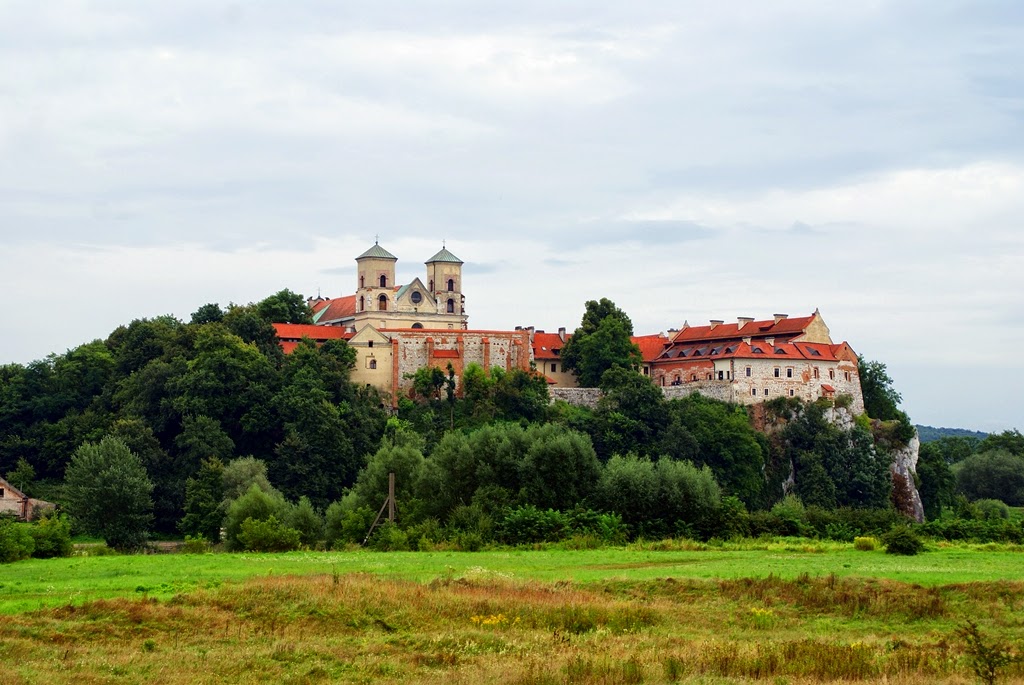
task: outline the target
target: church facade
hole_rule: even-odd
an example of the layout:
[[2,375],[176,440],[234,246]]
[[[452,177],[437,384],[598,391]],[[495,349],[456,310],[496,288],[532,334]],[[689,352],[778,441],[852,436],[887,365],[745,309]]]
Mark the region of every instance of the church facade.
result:
[[[275,324],[283,349],[289,353],[304,336],[320,343],[330,339],[344,339],[358,354],[352,382],[374,386],[390,397],[393,406],[412,389],[412,374],[422,367],[437,367],[447,372],[449,365],[458,378],[465,367],[474,363],[486,368],[533,370],[544,375],[552,388],[577,388],[576,376],[564,367],[559,354],[569,336],[562,327],[556,335],[529,327],[506,331],[485,331],[469,329],[461,261],[445,247],[425,262],[425,276],[400,285],[396,280],[397,258],[377,243],[356,258],[356,293],[334,299],[318,298],[309,301],[314,325]],[[849,394],[855,413],[864,411],[855,351],[845,342],[835,344],[818,310],[810,315],[792,318],[782,314],[760,321],[741,316],[734,325],[715,319],[706,326],[691,326],[685,322],[680,329],[658,334],[632,337],[641,353],[640,371],[672,397],[698,392],[716,399],[742,404],[755,404],[778,397],[793,397],[809,401]]]

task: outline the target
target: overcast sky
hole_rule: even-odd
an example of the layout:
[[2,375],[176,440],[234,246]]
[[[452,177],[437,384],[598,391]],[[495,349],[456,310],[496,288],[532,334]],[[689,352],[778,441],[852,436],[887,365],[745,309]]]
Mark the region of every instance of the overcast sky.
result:
[[630,314],[638,334],[739,316],[805,315],[819,307],[836,340],[888,365],[909,414],[918,423],[989,430],[1023,427],[1024,345],[1024,3],[1014,0],[695,2],[408,2],[340,3],[328,0],[282,2],[2,0],[0,18],[0,363],[32,361],[107,335],[120,323],[169,313],[184,319],[205,302],[251,302],[283,289],[337,297],[355,291],[354,258],[375,240],[399,257],[399,280],[420,276],[442,241],[465,262],[467,308],[473,328],[577,327],[585,300],[609,297]]

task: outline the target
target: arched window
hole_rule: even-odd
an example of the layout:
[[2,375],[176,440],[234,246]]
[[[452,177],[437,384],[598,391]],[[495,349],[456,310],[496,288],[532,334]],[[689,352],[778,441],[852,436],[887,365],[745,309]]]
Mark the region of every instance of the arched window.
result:
[[362,275],[360,275],[359,284],[360,289],[361,289],[365,287],[365,277]]
[[381,294],[378,299],[378,310],[382,311],[386,311],[387,309],[388,300],[386,295]]
[[414,329],[423,329],[423,325],[421,323],[417,322],[413,324],[411,328]]
[[429,289],[432,293],[434,289],[434,283],[433,279],[430,279],[429,282]]
[[455,307],[454,300],[452,299],[448,299],[447,302],[447,312],[450,313],[454,313],[455,311]]
[[385,288],[383,287],[387,287],[387,276],[385,275],[381,275],[380,278],[380,287]]
[[374,358],[369,361],[369,368],[372,369],[376,369],[377,367],[377,362]]
[[359,301],[359,311],[364,311],[365,309],[365,298],[362,296],[360,296]]
[[447,290],[450,292],[455,290],[455,284],[454,279],[448,279],[447,284]]

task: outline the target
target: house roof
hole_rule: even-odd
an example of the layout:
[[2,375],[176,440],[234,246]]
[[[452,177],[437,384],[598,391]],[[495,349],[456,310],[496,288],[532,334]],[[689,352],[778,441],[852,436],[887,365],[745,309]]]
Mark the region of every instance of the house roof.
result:
[[424,263],[428,264],[439,262],[463,264],[464,262],[449,251],[444,247],[432,257]]
[[277,323],[273,324],[282,348],[286,354],[291,353],[298,345],[302,338],[309,338],[318,344],[333,339],[349,339],[355,334],[339,326]]
[[749,343],[742,341],[733,341],[696,342],[684,344],[675,344],[667,349],[657,358],[659,362],[673,359],[694,360],[710,360],[726,358],[749,359],[801,360],[831,362],[840,361],[836,353],[841,350],[846,343],[832,345],[819,343],[795,343],[775,341],[771,344],[764,340],[753,340]]
[[397,261],[397,257],[396,257],[375,242],[375,244],[355,259],[373,258],[394,260]]
[[354,316],[356,308],[356,295],[350,295],[343,297],[335,298],[315,303],[312,307],[314,324],[322,325],[331,322],[340,321]]
[[532,337],[533,354],[535,359],[543,359],[547,360],[559,358],[559,353],[564,344],[558,334],[549,333],[535,332]]
[[811,316],[786,318],[775,321],[774,319],[748,322],[742,325],[738,323],[726,323],[704,326],[685,326],[672,338],[672,342],[679,343],[736,339],[739,340],[746,337],[756,338],[775,337],[796,337],[804,332],[816,315]]
[[667,338],[659,334],[643,336],[635,336],[631,337],[632,342],[638,346],[640,350],[642,361],[646,362],[650,362],[658,358],[662,353],[669,342]]

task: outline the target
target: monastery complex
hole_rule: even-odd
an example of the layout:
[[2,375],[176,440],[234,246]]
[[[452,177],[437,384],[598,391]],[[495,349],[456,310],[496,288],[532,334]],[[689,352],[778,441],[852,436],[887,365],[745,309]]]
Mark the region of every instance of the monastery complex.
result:
[[[568,337],[565,327],[553,334],[523,326],[505,332],[469,329],[461,261],[445,247],[427,261],[424,277],[400,286],[395,279],[396,257],[376,243],[356,259],[356,294],[331,299],[319,297],[310,301],[314,324],[275,324],[284,351],[290,353],[304,336],[320,343],[332,339],[345,339],[358,355],[352,381],[372,385],[391,398],[393,406],[413,389],[410,375],[423,367],[453,368],[457,378],[470,363],[489,368],[534,370],[544,375],[552,388],[577,388],[575,375],[563,367],[559,354]],[[850,395],[854,413],[864,412],[855,351],[845,342],[835,344],[818,310],[807,316],[793,318],[780,313],[767,320],[739,317],[734,324],[715,319],[705,326],[683,325],[666,333],[632,337],[642,356],[641,372],[672,397],[696,392],[721,400],[744,404],[759,403],[779,396],[812,400]]]

